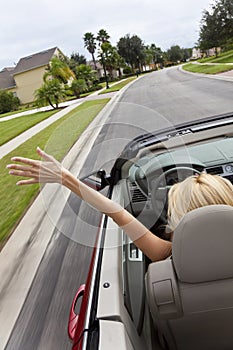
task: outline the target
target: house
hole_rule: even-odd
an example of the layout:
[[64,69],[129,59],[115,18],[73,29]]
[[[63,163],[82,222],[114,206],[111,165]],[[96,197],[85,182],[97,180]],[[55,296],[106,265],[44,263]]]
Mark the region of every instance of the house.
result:
[[196,48],[196,47],[192,49],[192,55],[191,59],[199,59],[199,58],[215,56],[216,54],[216,49],[218,54],[221,53],[221,48],[213,48],[209,49],[204,52],[199,49],[201,48]]
[[15,67],[5,68],[0,72],[0,88],[8,91],[12,91],[15,96],[17,96],[22,104],[33,102],[34,98],[35,98],[34,94],[36,90],[42,86],[43,82],[43,75],[51,60],[55,56],[60,57],[64,57],[64,54],[57,47],[53,47],[53,48],[21,58]]
[[198,59],[202,57],[203,56],[201,50],[198,48],[194,47],[192,50],[192,55],[191,59]]
[[0,89],[5,90],[7,90],[13,92],[14,95],[16,95],[16,86],[15,81],[13,75],[14,67],[6,67],[8,68],[4,68],[1,72],[0,70]]
[[94,64],[94,61],[88,61],[87,64],[89,66],[93,69],[91,70],[95,70],[98,78],[100,78],[104,76],[104,71],[103,67],[99,61],[96,61]]
[[[88,61],[87,64],[89,66],[93,69],[91,70],[95,70],[98,78],[99,79],[104,77],[104,70],[103,66],[100,61],[96,61],[96,63],[95,65],[93,61]],[[114,78],[118,78],[120,75],[118,70],[113,69],[111,73],[113,77]],[[110,76],[110,72],[106,69],[106,72],[107,76]],[[123,73],[123,69],[120,68],[121,72],[122,75]]]

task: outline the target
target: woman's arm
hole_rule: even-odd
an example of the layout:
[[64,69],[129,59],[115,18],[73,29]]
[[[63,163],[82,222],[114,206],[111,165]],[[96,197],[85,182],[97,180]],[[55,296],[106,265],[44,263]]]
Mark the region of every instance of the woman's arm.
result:
[[17,185],[23,185],[39,183],[60,183],[69,189],[82,199],[98,210],[112,218],[124,231],[131,239],[139,249],[153,261],[161,260],[167,258],[171,253],[171,242],[166,241],[159,238],[152,233],[142,224],[127,211],[118,204],[83,183],[76,178],[56,160],[51,156],[47,154],[39,148],[37,148],[37,153],[42,157],[43,161],[41,161],[19,157],[12,158],[13,161],[21,164],[10,164],[7,166],[11,175],[27,177],[28,179],[18,181]]

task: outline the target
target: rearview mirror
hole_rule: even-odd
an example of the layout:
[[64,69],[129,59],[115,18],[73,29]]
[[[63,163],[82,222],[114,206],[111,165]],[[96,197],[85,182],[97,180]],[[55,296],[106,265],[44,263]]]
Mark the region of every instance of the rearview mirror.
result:
[[96,172],[96,171],[80,179],[81,181],[90,187],[96,190],[97,191],[99,191],[103,189],[110,184],[110,176],[106,175],[106,174],[105,170],[101,169]]

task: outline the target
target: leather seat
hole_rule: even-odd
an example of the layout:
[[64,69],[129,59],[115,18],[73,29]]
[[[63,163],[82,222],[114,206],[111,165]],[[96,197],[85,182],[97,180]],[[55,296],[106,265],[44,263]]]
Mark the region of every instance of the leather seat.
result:
[[174,232],[172,258],[150,264],[146,276],[146,287],[148,304],[154,321],[155,330],[158,330],[162,347],[171,350],[222,350],[233,349],[233,207],[224,205],[211,205],[194,210],[186,214]]

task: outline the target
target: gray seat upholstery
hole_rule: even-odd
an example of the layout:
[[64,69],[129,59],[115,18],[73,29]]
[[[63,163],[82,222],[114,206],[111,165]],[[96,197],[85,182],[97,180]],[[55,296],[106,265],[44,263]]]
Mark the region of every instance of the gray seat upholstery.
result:
[[233,207],[224,205],[211,205],[194,210],[185,215],[174,233],[172,258],[150,264],[146,276],[146,283],[147,299],[154,322],[155,327],[158,331],[164,349],[177,350],[222,350],[233,349]]

